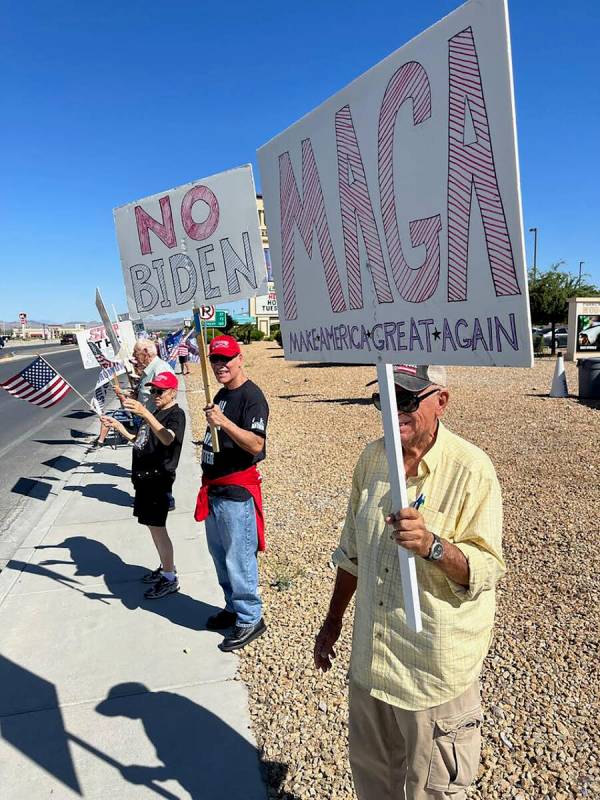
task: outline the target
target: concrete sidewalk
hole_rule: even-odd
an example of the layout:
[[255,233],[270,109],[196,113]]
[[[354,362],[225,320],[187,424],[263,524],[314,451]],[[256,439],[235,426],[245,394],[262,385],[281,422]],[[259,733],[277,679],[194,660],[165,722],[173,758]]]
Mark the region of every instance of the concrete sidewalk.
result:
[[[257,750],[250,731],[246,688],[236,677],[237,657],[217,650],[221,635],[203,630],[207,617],[223,604],[201,526],[192,519],[199,478],[189,424],[174,489],[177,507],[169,516],[168,529],[174,542],[181,592],[156,601],[145,601],[140,576],[159,562],[148,531],[132,517],[132,488],[129,477],[131,448],[101,448],[74,465],[70,481],[0,575],[0,795],[8,800],[69,799],[190,798],[204,800],[265,800],[266,790],[261,777]],[[184,391],[179,402],[188,412]]]

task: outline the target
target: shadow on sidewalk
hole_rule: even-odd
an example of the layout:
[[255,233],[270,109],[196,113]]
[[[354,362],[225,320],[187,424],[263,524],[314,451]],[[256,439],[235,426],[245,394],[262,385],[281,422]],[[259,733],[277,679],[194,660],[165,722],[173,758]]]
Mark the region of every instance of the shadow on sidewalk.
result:
[[[81,796],[81,789],[71,755],[55,685],[12,661],[0,655],[0,717],[3,740],[62,783]],[[28,712],[43,711],[37,715],[37,724],[33,724]],[[19,780],[27,780],[27,769],[20,768]],[[24,791],[19,796],[28,796]],[[8,763],[3,763],[5,770]]]
[[[174,793],[159,784],[164,781],[174,780],[196,800],[215,800],[219,798],[263,798],[266,794],[258,780],[258,754],[255,747],[213,713],[189,699],[169,691],[152,692],[142,683],[124,683],[113,686],[105,699],[94,710],[103,717],[124,717],[131,720],[139,720],[161,763],[157,766],[123,763],[95,743],[108,742],[123,752],[144,750],[143,742],[126,742],[119,735],[119,722],[96,724],[98,734],[92,742],[84,740],[66,728],[55,684],[0,655],[0,712],[3,739],[28,760],[27,765],[7,759],[10,789],[19,796],[39,797],[42,775],[31,769],[31,763],[80,796],[86,796],[86,778],[94,775],[94,769],[77,770],[73,758],[80,748],[117,772],[130,784],[147,787],[154,796],[175,800],[181,797],[179,789]],[[286,777],[287,765],[277,762],[267,762],[263,765],[272,776]],[[58,787],[45,785],[44,791],[57,796],[61,796]],[[114,725],[114,737],[107,736],[106,725]],[[286,800],[299,800],[294,795],[287,793],[280,796]]]
[[[148,586],[140,582],[141,577],[149,571],[149,567],[127,563],[103,544],[95,540],[82,536],[73,536],[56,545],[39,545],[36,550],[64,548],[69,550],[72,561],[51,559],[43,561],[39,565],[29,564],[25,565],[24,571],[40,574],[39,569],[44,570],[44,576],[54,579],[61,583],[72,580],[46,568],[55,565],[76,565],[75,576],[83,576],[103,578],[109,593],[82,591],[88,599],[104,601],[118,600],[129,610],[140,608],[167,619],[174,624],[193,630],[204,630],[207,618],[218,611],[217,607],[195,599],[179,591],[159,600],[147,600],[143,595]],[[21,562],[9,562],[6,568],[15,568],[12,564]]]
[[[121,769],[123,777],[131,783],[158,788],[154,781],[176,780],[195,800],[213,800],[223,798],[257,797],[256,792],[248,792],[248,786],[256,785],[258,754],[256,748],[213,713],[183,696],[167,691],[150,692],[142,683],[126,683],[113,686],[106,699],[95,708],[97,712],[108,717],[123,717],[141,721],[146,735],[154,747],[157,759],[163,763],[159,766],[130,765]],[[164,797],[179,797],[170,793],[163,793]]]
[[[39,480],[36,478],[28,478],[20,477],[11,489],[11,492],[36,499],[46,501],[53,487],[47,480]],[[55,480],[53,477],[51,480]]]
[[128,493],[117,487],[116,484],[92,484],[94,483],[80,486],[64,486],[63,491],[80,492],[83,497],[95,499],[102,502],[129,508],[133,507],[133,497]]
[[87,467],[86,471],[72,473],[75,474],[102,474],[116,477],[131,478],[131,469],[123,467],[117,464],[109,462],[87,462],[85,466]]

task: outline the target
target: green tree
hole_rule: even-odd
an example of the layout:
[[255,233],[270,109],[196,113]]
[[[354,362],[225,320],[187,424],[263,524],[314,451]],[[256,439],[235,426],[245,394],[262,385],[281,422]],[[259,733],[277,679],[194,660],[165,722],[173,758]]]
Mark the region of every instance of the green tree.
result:
[[226,324],[224,329],[225,333],[229,334],[229,333],[234,326],[235,322],[232,316],[228,313],[226,313]]
[[561,261],[554,264],[545,272],[538,272],[535,278],[532,271],[529,272],[529,297],[532,322],[536,324],[550,324],[552,329],[551,344],[551,351],[554,356],[556,350],[555,331],[556,323],[567,322],[568,310],[568,298],[576,296],[592,296],[600,294],[600,289],[596,286],[580,280],[575,276],[560,269],[565,263]]

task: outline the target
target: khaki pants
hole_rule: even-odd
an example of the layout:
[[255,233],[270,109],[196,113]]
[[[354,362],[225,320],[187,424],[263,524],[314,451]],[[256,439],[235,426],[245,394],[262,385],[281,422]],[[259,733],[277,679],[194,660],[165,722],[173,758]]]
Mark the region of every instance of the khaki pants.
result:
[[459,697],[434,708],[421,711],[406,711],[371,697],[369,693],[351,680],[349,698],[349,755],[357,796],[361,800],[461,800],[466,797],[466,789],[477,775],[480,755],[482,715],[478,681]]

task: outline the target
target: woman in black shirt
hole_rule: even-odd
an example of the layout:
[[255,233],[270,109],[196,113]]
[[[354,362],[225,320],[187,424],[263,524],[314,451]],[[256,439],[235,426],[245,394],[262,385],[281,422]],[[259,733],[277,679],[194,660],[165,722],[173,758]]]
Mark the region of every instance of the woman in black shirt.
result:
[[133,444],[132,479],[135,488],[134,513],[139,523],[148,526],[160,558],[160,566],[142,578],[144,582],[152,585],[145,595],[148,599],[156,599],[178,590],[179,586],[174,561],[173,546],[167,531],[166,524],[170,496],[180,455],[186,421],[184,412],[176,403],[178,380],[172,372],[162,372],[149,383],[156,409],[153,414],[138,401],[131,399],[124,400],[124,408],[141,418],[142,422],[136,435],[131,434],[121,423],[111,417],[102,417],[105,424],[116,429]]

